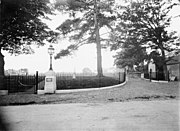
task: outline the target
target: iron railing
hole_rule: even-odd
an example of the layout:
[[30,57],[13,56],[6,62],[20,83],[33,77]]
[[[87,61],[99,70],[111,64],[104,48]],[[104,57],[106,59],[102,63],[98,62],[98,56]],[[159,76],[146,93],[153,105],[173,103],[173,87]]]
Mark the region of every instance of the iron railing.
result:
[[169,82],[169,72],[167,72],[167,80],[165,77],[165,73],[164,72],[160,72],[156,71],[158,72],[145,72],[144,74],[144,78],[151,80],[149,81],[154,80],[161,81],[162,80],[163,81],[168,80]]
[[40,76],[39,77],[38,72],[36,72],[36,75],[6,75],[4,78],[4,86],[6,90],[7,88],[9,94],[10,93],[17,93],[21,92],[26,93],[35,93],[36,95],[38,87],[38,83],[44,80],[45,78],[45,76]]
[[[99,77],[94,73],[86,73],[88,74],[82,73],[56,73],[56,82],[57,88],[58,90],[71,89],[75,89],[94,88],[98,88],[108,86],[116,85],[122,83],[126,81],[126,73],[124,72],[119,72],[115,73],[105,73],[103,77]],[[37,90],[42,90],[44,89],[45,81],[45,75],[38,75],[38,72],[36,72],[36,75],[8,75],[4,77],[4,86],[8,91],[10,93],[20,93],[18,92],[25,93],[37,93]]]
[[126,80],[126,74],[123,72],[120,72],[116,73],[106,73],[105,72],[104,77],[99,77],[95,75],[97,74],[91,73],[87,74],[79,73],[67,73],[61,74],[63,73],[57,74],[56,75],[56,81],[57,89],[75,89],[92,88],[98,88],[106,86],[110,86],[122,83]]

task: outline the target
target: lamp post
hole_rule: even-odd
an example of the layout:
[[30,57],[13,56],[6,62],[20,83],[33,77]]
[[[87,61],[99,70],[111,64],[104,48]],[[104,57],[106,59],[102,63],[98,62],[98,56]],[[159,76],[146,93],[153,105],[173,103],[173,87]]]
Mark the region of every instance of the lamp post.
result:
[[54,49],[52,45],[50,45],[48,49],[48,52],[50,56],[50,69],[48,70],[53,70],[52,67],[52,56],[54,53]]

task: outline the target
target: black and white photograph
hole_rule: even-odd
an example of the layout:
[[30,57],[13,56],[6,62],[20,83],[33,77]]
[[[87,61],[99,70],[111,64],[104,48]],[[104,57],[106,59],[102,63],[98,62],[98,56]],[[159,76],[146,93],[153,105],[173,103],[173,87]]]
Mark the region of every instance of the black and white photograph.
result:
[[0,0],[0,131],[180,131],[180,0]]

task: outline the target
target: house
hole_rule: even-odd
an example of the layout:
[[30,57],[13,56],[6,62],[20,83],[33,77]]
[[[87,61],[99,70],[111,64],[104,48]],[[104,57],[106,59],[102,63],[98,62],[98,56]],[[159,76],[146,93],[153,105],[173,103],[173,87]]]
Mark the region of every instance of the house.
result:
[[24,69],[17,70],[13,69],[9,69],[5,71],[5,75],[28,75],[28,69],[24,68]]
[[26,68],[18,70],[18,74],[21,75],[28,75],[28,70],[29,69]]
[[151,59],[148,65],[148,71],[149,73],[151,69],[152,72],[156,72],[156,65],[154,63],[153,59]]
[[[176,56],[175,56],[169,61],[165,64],[167,64],[167,67],[169,72],[169,76],[170,80],[174,81],[175,80],[180,80],[180,54]],[[153,62],[152,59],[148,64],[148,71],[149,73],[151,68],[152,72],[152,77],[155,78],[156,78],[156,72],[155,74],[156,70],[156,66]]]
[[174,57],[169,61],[167,63],[167,67],[169,71],[170,75],[170,77],[173,77],[175,79],[180,80],[180,54]]
[[151,71],[151,76],[152,78],[156,78],[157,77],[156,74],[156,66],[153,60],[154,59],[151,59],[148,64],[148,72],[150,73]]
[[9,69],[5,71],[5,75],[18,75],[18,71],[13,69]]

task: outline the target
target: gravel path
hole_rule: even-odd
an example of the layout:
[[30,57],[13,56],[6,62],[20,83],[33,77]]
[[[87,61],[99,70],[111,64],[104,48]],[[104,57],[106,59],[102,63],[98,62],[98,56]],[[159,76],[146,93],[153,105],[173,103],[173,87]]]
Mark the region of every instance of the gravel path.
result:
[[81,92],[77,93],[61,94],[49,94],[45,95],[27,94],[10,95],[4,96],[0,96],[0,105],[14,105],[35,104],[41,104],[60,103],[81,103],[112,102],[118,102],[134,100],[146,100],[163,99],[161,100],[168,99],[179,99],[179,93],[180,95],[179,88],[179,82],[159,83],[154,83],[144,80],[131,78],[124,86],[119,87],[110,89],[95,91]]

